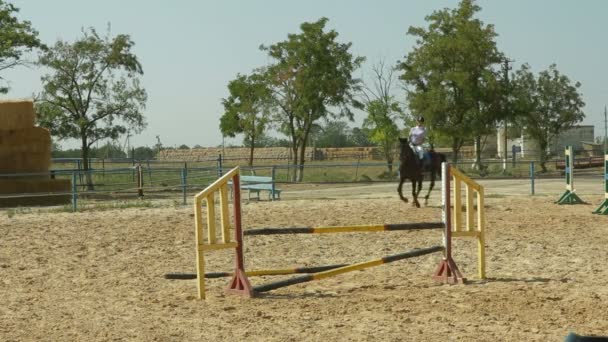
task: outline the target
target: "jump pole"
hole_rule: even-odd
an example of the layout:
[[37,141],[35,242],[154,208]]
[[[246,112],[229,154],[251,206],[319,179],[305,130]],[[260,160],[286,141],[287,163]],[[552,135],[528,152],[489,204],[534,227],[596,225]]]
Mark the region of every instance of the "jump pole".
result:
[[605,154],[604,163],[604,184],[605,198],[601,204],[599,205],[597,209],[593,211],[594,214],[607,215],[608,215],[608,154]]
[[560,205],[567,204],[584,204],[585,202],[575,193],[574,184],[573,171],[574,173],[574,155],[572,146],[567,146],[565,150],[565,172],[566,190],[564,194],[555,202]]
[[262,285],[254,286],[252,290],[256,293],[266,292],[272,290],[288,286],[322,279],[349,272],[360,270],[409,258],[420,256],[445,250],[443,246],[434,246],[428,248],[418,249],[403,253],[387,256],[382,258],[350,265],[322,272],[296,277],[290,279],[267,283]]
[[[246,271],[245,273],[248,277],[255,276],[264,276],[281,275],[300,274],[317,273],[346,266],[350,264],[337,264],[333,265],[317,266],[306,267],[302,267],[287,269],[274,269],[262,270]],[[197,279],[197,273],[166,273],[163,278],[170,279]],[[210,279],[226,277],[230,277],[234,275],[234,273],[228,272],[209,272],[205,274],[205,278]]]
[[395,224],[373,225],[332,226],[304,227],[272,228],[263,228],[247,230],[244,231],[244,235],[266,235],[289,234],[317,234],[336,233],[359,232],[399,231],[406,230],[413,230],[436,229],[444,228],[444,222],[423,222],[421,223],[409,223]]

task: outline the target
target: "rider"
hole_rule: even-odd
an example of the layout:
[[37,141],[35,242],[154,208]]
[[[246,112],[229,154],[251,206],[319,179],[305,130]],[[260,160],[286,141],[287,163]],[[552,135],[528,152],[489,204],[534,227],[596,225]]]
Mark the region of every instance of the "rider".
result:
[[409,139],[410,143],[415,152],[418,154],[419,160],[419,165],[422,165],[422,161],[424,157],[424,151],[423,144],[425,143],[426,133],[426,129],[424,126],[424,117],[421,116],[417,118],[417,126],[410,128]]

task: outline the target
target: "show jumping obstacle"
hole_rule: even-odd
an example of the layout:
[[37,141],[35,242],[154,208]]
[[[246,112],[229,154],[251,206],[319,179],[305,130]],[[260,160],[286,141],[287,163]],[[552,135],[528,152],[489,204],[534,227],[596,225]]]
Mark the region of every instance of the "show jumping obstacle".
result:
[[566,191],[555,203],[562,205],[563,204],[584,204],[585,202],[575,193],[574,184],[573,171],[574,173],[574,155],[572,146],[567,146],[565,150],[565,169]]
[[[250,298],[253,294],[252,289],[244,269],[241,217],[240,178],[239,167],[231,170],[194,197],[195,233],[197,248],[196,252],[197,262],[198,295],[199,299],[205,299],[205,289],[204,252],[207,251],[234,248],[236,253],[236,264],[232,279],[226,292],[240,294]],[[230,241],[230,223],[228,190],[229,180],[235,187],[233,207],[234,209],[235,239],[234,243]],[[221,242],[217,242],[215,219],[215,195],[219,192],[220,199],[221,237]],[[205,243],[203,231],[202,204],[203,198],[206,202],[207,208],[207,243]]]
[[605,198],[601,204],[599,205],[597,209],[592,212],[595,214],[608,215],[608,154],[605,154],[604,159],[604,184]]
[[[452,258],[452,237],[477,238],[478,246],[478,275],[480,279],[485,279],[485,218],[484,187],[474,181],[456,169],[444,163],[442,167],[442,183],[443,221],[447,223],[444,232],[445,257],[439,265],[433,279],[446,283],[460,283],[465,281]],[[465,187],[465,208],[466,218],[463,222],[462,189],[463,183]],[[453,183],[454,192],[453,197],[449,194]],[[452,210],[446,209],[453,206]]]
[[[452,237],[473,237],[478,239],[479,275],[481,279],[485,279],[484,222],[483,188],[453,168],[443,164],[443,222],[436,222],[356,226],[285,228],[281,229],[269,228],[248,230],[243,232],[241,224],[240,189],[240,175],[238,167],[234,168],[196,196],[194,203],[197,252],[197,274],[178,274],[172,273],[164,276],[170,279],[197,279],[199,299],[205,299],[205,284],[204,279],[225,276],[233,276],[226,291],[250,297],[258,293],[291,285],[325,278],[344,273],[363,269],[412,257],[443,251],[444,255],[434,275],[433,279],[446,283],[464,283],[466,280],[459,271],[452,257],[451,248]],[[294,234],[310,234],[352,232],[367,232],[388,231],[444,228],[443,246],[437,246],[409,251],[361,263],[287,269],[244,271],[243,235]],[[231,273],[204,273],[204,252],[220,249],[235,249],[236,257],[235,271]],[[296,273],[310,273],[302,276],[252,287],[247,276],[292,274]],[[234,243],[230,238],[230,222],[228,200],[228,182],[234,183],[234,224],[235,232]],[[215,193],[219,193],[220,205],[221,239],[216,236]],[[462,225],[461,183],[466,184],[466,226]],[[204,199],[207,206],[207,239],[205,239],[203,229],[202,203]],[[452,178],[454,183],[454,214],[452,219],[450,192],[450,185]],[[477,195],[476,210],[473,196],[474,191]]]

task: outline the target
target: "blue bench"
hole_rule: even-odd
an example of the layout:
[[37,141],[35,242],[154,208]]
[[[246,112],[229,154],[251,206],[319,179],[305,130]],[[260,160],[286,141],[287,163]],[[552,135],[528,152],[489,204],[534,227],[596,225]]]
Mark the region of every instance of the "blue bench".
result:
[[241,189],[245,189],[248,190],[248,198],[250,201],[252,192],[257,194],[257,199],[260,200],[260,191],[268,191],[270,200],[280,199],[281,190],[275,187],[274,179],[272,177],[258,176],[252,176],[240,175]]

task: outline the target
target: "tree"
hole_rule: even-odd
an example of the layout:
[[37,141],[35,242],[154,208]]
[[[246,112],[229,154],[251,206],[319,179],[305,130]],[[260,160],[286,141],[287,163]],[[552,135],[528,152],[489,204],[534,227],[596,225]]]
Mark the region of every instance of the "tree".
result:
[[38,119],[41,126],[49,128],[52,134],[61,139],[80,139],[83,163],[89,189],[93,188],[90,172],[87,172],[90,147],[97,141],[103,139],[116,139],[129,129],[138,133],[145,128],[145,120],[142,112],[147,99],[147,94],[140,84],[138,76],[143,74],[142,68],[137,58],[131,51],[134,44],[128,35],[118,35],[113,38],[101,36],[92,28],[83,32],[83,37],[72,43],[65,42],[60,40],[39,58],[39,64],[50,69],[50,73],[42,77],[43,89],[36,106]]
[[335,120],[333,121],[329,121],[323,125],[319,127],[318,131],[314,138],[315,140],[315,147],[323,148],[328,147],[345,147],[349,146],[350,129],[347,122],[343,121]]
[[[13,15],[19,12],[19,9],[7,2],[0,0],[0,71],[9,69],[16,66],[28,64],[28,62],[22,59],[24,53],[30,52],[37,48],[45,49],[45,47],[38,38],[38,32],[32,28],[30,21],[20,21]],[[9,89],[5,79],[0,76],[0,80],[4,85],[0,87],[0,93],[7,93]]]
[[180,150],[188,150],[191,148],[188,145],[184,144],[181,145],[177,148]]
[[256,138],[262,136],[265,130],[269,120],[269,113],[267,109],[267,105],[270,96],[270,92],[262,75],[254,73],[250,76],[242,75],[237,75],[236,79],[229,82],[228,87],[230,95],[227,99],[223,99],[223,104],[225,113],[220,119],[220,129],[223,135],[232,137],[240,133],[244,134],[244,140],[250,149],[250,154],[248,162],[249,167],[253,165],[253,156],[256,145]]
[[404,118],[404,113],[401,106],[393,97],[395,76],[394,78],[394,68],[386,68],[384,62],[380,61],[378,64],[374,65],[372,69],[374,74],[373,86],[366,86],[364,94],[366,101],[366,110],[368,114],[364,121],[363,126],[369,130],[369,140],[379,146],[381,152],[387,163],[389,174],[392,174],[395,151],[397,147],[399,134],[399,129],[396,123],[398,118]]
[[156,155],[156,150],[152,148],[145,146],[141,146],[136,148],[135,148],[131,151],[129,151],[129,157],[130,157],[137,160],[147,160],[154,159]]
[[110,143],[109,142],[104,145],[98,148],[91,148],[90,155],[93,158],[126,158],[127,155],[120,146],[121,145]]
[[380,99],[376,99],[369,102],[366,106],[368,114],[364,121],[364,127],[369,129],[369,140],[379,146],[381,152],[384,158],[387,162],[387,167],[390,175],[392,171],[397,138],[399,137],[399,130],[394,120],[394,115],[399,112],[400,108],[394,103],[386,103]]
[[270,46],[262,46],[261,50],[266,51],[273,62],[263,69],[272,92],[276,117],[281,131],[291,139],[291,147],[294,157],[294,164],[298,165],[291,177],[295,181],[301,181],[303,177],[305,151],[312,128],[320,119],[345,117],[352,120],[353,114],[350,107],[362,108],[362,104],[354,99],[354,94],[360,89],[359,80],[352,77],[352,73],[358,68],[365,59],[361,57],[355,57],[349,52],[352,43],[338,43],[338,34],[335,30],[325,31],[328,18],[323,18],[313,23],[306,22],[300,25],[301,34],[289,34],[287,39]]
[[475,4],[474,0],[462,0],[455,10],[445,9],[436,11],[425,19],[429,22],[428,28],[410,27],[407,34],[417,37],[417,44],[414,49],[399,66],[403,73],[401,77],[407,85],[407,94],[411,114],[424,116],[432,134],[442,135],[450,139],[455,163],[458,153],[464,142],[472,138],[479,142],[481,136],[495,129],[496,123],[504,112],[495,109],[500,98],[498,75],[493,66],[505,58],[497,49],[495,40],[496,34],[492,25],[487,25],[473,16],[482,9]]
[[532,73],[529,65],[525,64],[516,72],[513,84],[514,106],[520,122],[526,133],[538,143],[540,150],[540,162],[543,173],[547,171],[545,164],[548,158],[547,149],[550,143],[558,137],[560,133],[572,127],[583,120],[585,116],[582,109],[585,105],[581,95],[578,91],[581,85],[579,82],[572,83],[567,76],[560,74],[555,64],[551,65],[548,70],[540,72],[537,79]]
[[351,135],[349,137],[349,141],[351,146],[363,147],[367,147],[372,145],[372,143],[369,139],[370,133],[369,129],[365,128],[353,127],[351,131]]
[[[285,139],[281,139],[269,136],[264,133],[256,137],[254,144],[255,148],[266,147],[290,147],[289,141]],[[251,146],[251,141],[247,137],[243,137],[243,146]]]

